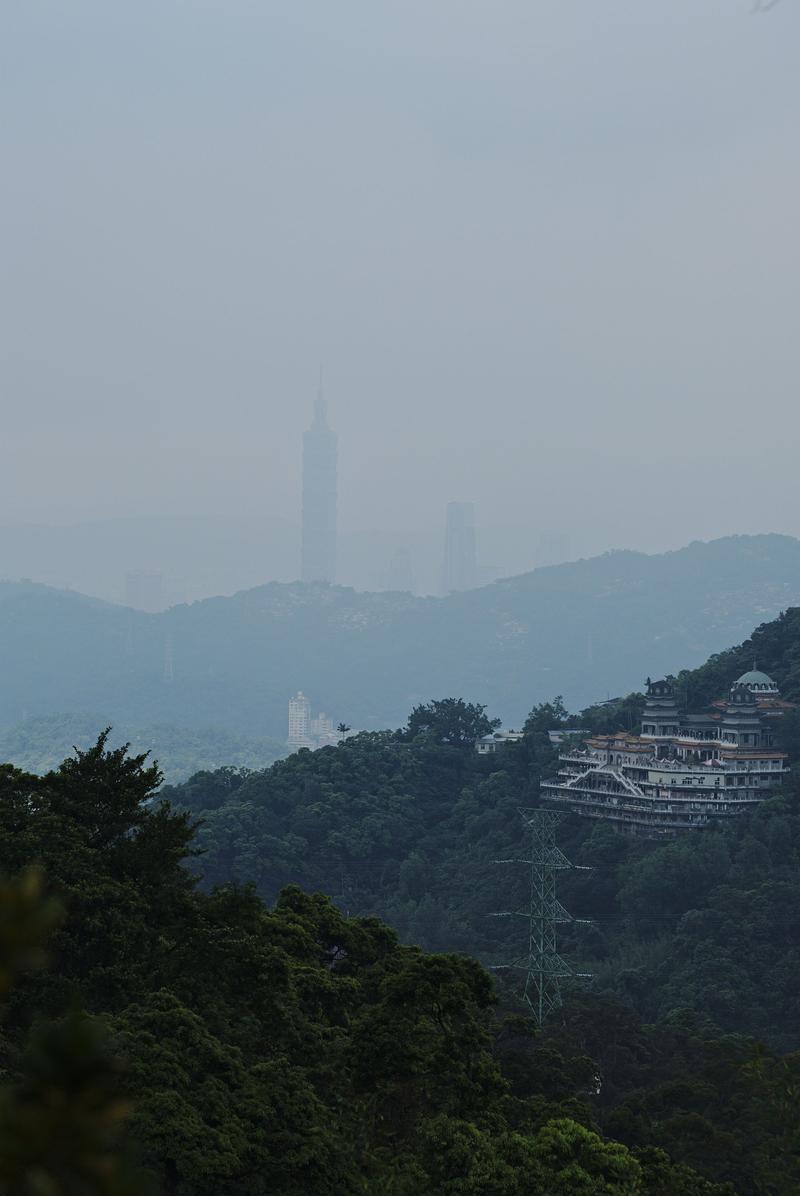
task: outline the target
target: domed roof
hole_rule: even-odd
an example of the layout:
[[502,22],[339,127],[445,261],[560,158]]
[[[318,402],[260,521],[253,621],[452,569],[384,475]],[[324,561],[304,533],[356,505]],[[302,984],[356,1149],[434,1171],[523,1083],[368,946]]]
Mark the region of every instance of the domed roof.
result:
[[740,676],[734,684],[737,685],[777,690],[777,686],[773,679],[765,673],[754,668]]

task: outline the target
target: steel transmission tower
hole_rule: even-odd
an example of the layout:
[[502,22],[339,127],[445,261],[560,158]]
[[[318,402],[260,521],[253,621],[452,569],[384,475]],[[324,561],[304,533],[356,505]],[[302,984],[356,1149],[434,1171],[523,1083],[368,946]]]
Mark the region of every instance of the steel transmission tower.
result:
[[576,973],[560,955],[557,948],[557,924],[571,922],[589,922],[585,919],[574,919],[556,898],[556,874],[559,870],[575,868],[556,844],[555,837],[556,828],[564,815],[559,811],[520,808],[520,813],[530,833],[530,858],[498,860],[501,864],[524,863],[530,867],[529,908],[494,915],[502,917],[520,916],[528,921],[528,953],[515,960],[511,967],[525,974],[524,997],[539,1027],[549,1014],[561,1005],[560,981],[567,978],[586,977],[589,973]]

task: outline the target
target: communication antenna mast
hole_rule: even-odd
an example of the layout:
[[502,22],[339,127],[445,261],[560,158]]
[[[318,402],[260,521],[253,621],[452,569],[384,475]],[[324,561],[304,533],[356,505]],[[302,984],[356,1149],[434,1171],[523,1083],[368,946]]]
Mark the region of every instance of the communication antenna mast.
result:
[[495,914],[499,917],[522,917],[528,921],[528,951],[509,966],[524,973],[525,981],[523,997],[539,1028],[550,1013],[562,1004],[560,981],[569,978],[588,978],[592,973],[576,973],[557,951],[557,924],[562,923],[589,923],[589,919],[574,919],[556,897],[556,874],[559,870],[576,868],[556,845],[555,836],[556,828],[563,816],[561,811],[521,808],[519,812],[530,834],[530,858],[496,860],[501,864],[527,864],[530,869],[529,908]]

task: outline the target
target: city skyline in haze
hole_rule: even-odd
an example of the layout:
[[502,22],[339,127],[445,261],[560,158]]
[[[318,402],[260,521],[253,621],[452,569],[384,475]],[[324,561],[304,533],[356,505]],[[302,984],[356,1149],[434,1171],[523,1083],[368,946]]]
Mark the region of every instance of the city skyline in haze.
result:
[[[6,528],[109,520],[212,520],[297,530],[302,489],[297,453],[321,359],[340,441],[339,534],[341,579],[356,574],[346,561],[383,536],[388,550],[373,569],[427,581],[418,543],[435,541],[440,569],[442,512],[455,496],[474,501],[481,555],[503,571],[534,566],[542,537],[564,537],[574,557],[623,546],[653,552],[732,533],[800,532],[800,489],[792,435],[800,350],[794,327],[800,275],[795,227],[800,198],[796,143],[800,6],[783,4],[752,16],[745,0],[549,4],[504,0],[495,5],[326,3],[114,5],[46,0],[5,11],[2,148],[6,167],[2,387],[7,458],[0,480],[0,519]],[[125,568],[169,572],[139,556]],[[395,553],[408,553],[412,568],[389,569]],[[265,560],[263,579],[284,571]]]

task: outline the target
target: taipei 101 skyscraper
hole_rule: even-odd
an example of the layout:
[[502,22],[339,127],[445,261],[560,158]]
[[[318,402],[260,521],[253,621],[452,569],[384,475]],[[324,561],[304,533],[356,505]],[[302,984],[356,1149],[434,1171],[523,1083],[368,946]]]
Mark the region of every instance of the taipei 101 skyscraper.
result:
[[314,419],[303,440],[302,577],[303,582],[334,582],[336,574],[337,502],[337,436],[327,423],[327,404],[320,390],[314,405]]

